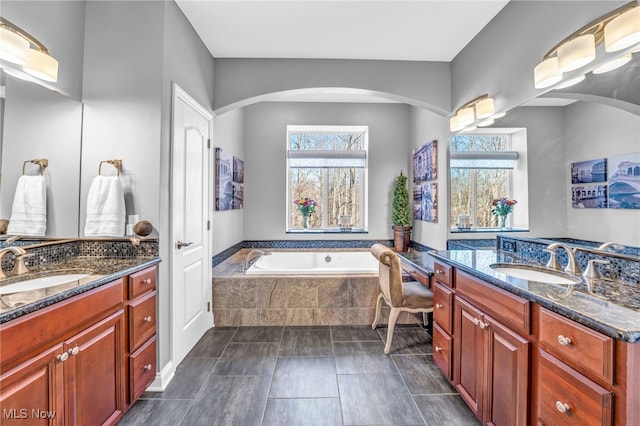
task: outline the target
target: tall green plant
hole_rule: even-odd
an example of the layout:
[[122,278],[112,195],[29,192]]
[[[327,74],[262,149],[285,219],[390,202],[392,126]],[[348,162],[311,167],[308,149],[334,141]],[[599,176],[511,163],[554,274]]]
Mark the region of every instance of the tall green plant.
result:
[[395,226],[411,226],[412,222],[412,215],[407,184],[407,177],[403,175],[401,170],[400,176],[397,177],[394,184],[392,207],[392,224]]

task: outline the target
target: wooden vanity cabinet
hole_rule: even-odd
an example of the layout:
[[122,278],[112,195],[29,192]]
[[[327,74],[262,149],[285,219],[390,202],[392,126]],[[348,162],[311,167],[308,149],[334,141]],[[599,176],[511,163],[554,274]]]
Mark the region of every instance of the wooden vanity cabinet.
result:
[[529,302],[456,270],[455,275],[456,289],[453,320],[454,328],[454,366],[453,383],[462,397],[479,419],[485,424],[506,425],[525,425],[528,421],[530,342],[527,333],[529,329],[530,309]]
[[0,337],[3,349],[1,354],[2,370],[0,377],[0,407],[3,425],[18,424],[36,425],[40,424],[91,425],[114,424],[124,413],[124,371],[123,367],[124,319],[121,294],[122,280],[118,280],[91,291],[4,324],[0,330]]
[[433,306],[434,306],[433,317],[433,359],[449,380],[453,380],[453,340],[452,336],[453,330],[453,303],[454,291],[452,290],[453,284],[453,278],[451,274],[452,268],[434,261],[434,274],[432,278],[432,291],[434,295]]
[[430,289],[431,287],[431,283],[430,276],[424,273],[412,266],[409,262],[405,260],[401,257],[399,257],[401,265],[402,270],[406,280],[413,280],[417,281],[421,283],[426,287]]
[[127,402],[129,406],[135,402],[155,379],[156,371],[156,303],[157,269],[155,266],[135,273],[129,276],[125,292],[126,315],[128,327],[127,339],[126,364],[128,381],[127,388]]

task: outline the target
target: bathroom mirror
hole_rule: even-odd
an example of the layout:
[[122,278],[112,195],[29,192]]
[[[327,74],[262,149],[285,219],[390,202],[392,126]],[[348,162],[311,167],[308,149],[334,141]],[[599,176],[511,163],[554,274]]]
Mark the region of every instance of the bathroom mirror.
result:
[[47,187],[47,226],[44,240],[55,238],[78,238],[80,178],[80,165],[82,122],[82,103],[36,84],[5,75],[2,122],[0,126],[2,130],[0,162],[0,218],[10,219],[16,186],[24,168],[26,174],[37,174],[41,171],[38,165],[23,162],[35,159],[48,159],[48,165],[43,172]]

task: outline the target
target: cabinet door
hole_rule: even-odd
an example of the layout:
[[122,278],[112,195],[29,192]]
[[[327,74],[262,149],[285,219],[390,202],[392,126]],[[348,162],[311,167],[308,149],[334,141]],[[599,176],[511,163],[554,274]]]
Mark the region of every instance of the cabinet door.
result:
[[8,371],[4,372],[0,376],[0,422],[3,426],[16,425],[59,425],[64,423],[64,403],[63,358],[56,358],[63,354],[63,346],[59,344],[49,349]]
[[76,424],[84,426],[114,424],[121,415],[124,407],[124,369],[123,365],[124,353],[124,315],[122,310],[112,315],[81,333],[66,341],[65,348],[70,355],[66,365],[67,389],[68,393],[67,404],[67,424],[72,425]]
[[454,360],[455,364],[454,373],[454,384],[461,396],[478,418],[482,418],[482,404],[483,364],[485,345],[484,346],[485,332],[478,326],[482,317],[481,312],[461,298],[456,298],[454,313],[455,334],[454,343]]
[[484,316],[484,324],[488,339],[487,375],[488,379],[486,390],[484,411],[485,415],[485,423],[489,425],[527,425],[529,376],[530,343],[520,336],[490,317]]

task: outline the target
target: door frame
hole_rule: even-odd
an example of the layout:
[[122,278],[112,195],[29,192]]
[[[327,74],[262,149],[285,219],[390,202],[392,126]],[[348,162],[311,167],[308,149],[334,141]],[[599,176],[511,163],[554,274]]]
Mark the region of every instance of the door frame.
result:
[[[171,361],[174,371],[178,366],[176,362],[176,340],[174,335],[175,327],[175,321],[174,286],[173,278],[175,270],[174,229],[174,179],[174,158],[173,154],[175,146],[175,107],[178,100],[182,100],[208,120],[209,143],[207,151],[207,181],[205,185],[207,189],[207,219],[211,226],[213,203],[212,189],[213,185],[212,179],[213,175],[212,167],[213,159],[211,144],[213,137],[213,119],[214,115],[200,104],[176,83],[172,82],[172,95],[170,135],[170,156],[169,221],[170,246],[169,257],[169,277],[170,281],[169,290],[170,322],[170,345]],[[211,308],[208,313],[212,327],[213,325],[212,292],[211,280],[212,272],[211,263],[213,245],[212,234],[212,226],[208,227],[206,234],[206,255],[209,266],[206,270],[207,292],[208,303]]]

